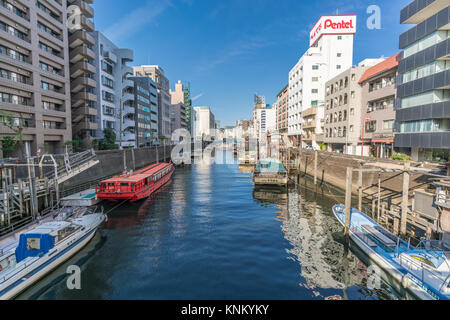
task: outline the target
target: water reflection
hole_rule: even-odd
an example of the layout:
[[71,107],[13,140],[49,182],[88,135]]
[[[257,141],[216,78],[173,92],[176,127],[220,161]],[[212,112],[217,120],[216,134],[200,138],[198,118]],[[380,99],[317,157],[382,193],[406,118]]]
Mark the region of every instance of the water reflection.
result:
[[315,188],[306,180],[300,189],[291,189],[255,188],[252,196],[260,202],[276,204],[279,213],[277,218],[282,224],[282,231],[292,247],[285,249],[295,261],[299,263],[300,273],[303,280],[299,285],[309,289],[317,298],[332,299],[395,299],[395,296],[385,284],[380,284],[378,288],[369,289],[365,286],[367,282],[367,265],[361,262],[356,255],[351,252],[343,240],[341,227],[330,213],[333,201],[318,193],[310,190]]

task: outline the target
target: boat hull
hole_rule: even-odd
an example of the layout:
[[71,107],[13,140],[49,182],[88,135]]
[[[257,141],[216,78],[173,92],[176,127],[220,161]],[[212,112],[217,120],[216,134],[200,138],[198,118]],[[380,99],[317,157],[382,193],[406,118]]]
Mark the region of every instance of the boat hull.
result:
[[170,173],[163,177],[152,185],[144,189],[131,193],[97,193],[98,199],[116,202],[119,201],[128,200],[132,202],[135,202],[149,197],[156,191],[166,184],[172,177],[174,172],[173,166]]
[[[408,277],[408,273],[401,272],[396,265],[395,266],[382,256],[376,252],[365,242],[357,235],[350,229],[349,234],[350,239],[357,245],[359,249],[363,251],[369,258],[372,261],[385,271],[386,273],[390,275],[395,282],[402,287],[407,290],[416,298],[423,300],[437,300],[432,296],[430,295]],[[336,205],[332,211],[335,216],[341,225],[345,227],[345,223],[335,210]],[[375,223],[375,222],[368,218],[368,221]]]
[[79,239],[73,244],[59,253],[54,258],[47,254],[45,260],[41,262],[39,266],[35,268],[26,268],[10,280],[9,280],[0,293],[0,300],[5,300],[12,299],[31,286],[53,270],[73,256],[89,243],[97,232],[97,227],[95,227]]

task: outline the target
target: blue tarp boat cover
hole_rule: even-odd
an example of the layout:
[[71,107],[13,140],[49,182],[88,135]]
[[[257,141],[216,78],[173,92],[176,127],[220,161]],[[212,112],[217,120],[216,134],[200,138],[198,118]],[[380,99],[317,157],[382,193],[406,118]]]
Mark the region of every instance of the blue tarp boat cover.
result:
[[21,234],[18,247],[16,249],[16,257],[17,263],[29,257],[36,257],[49,252],[55,245],[55,241],[54,237],[48,234]]
[[255,169],[255,173],[265,173],[270,174],[285,173],[287,172],[285,168],[281,162],[277,159],[273,158],[266,158],[268,159],[263,159],[258,162]]

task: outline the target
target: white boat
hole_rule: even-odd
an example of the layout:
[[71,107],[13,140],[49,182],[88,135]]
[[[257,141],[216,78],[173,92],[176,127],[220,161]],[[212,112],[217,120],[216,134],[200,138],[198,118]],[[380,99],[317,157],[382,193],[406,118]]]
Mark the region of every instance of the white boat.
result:
[[13,298],[72,256],[85,246],[94,236],[100,224],[105,220],[106,216],[102,213],[95,213],[75,218],[69,218],[65,220],[45,222],[21,234],[18,243],[15,247],[8,247],[0,250],[0,299],[4,300]]
[[[396,281],[400,284],[417,298],[424,300],[450,300],[450,264],[449,260],[450,256],[449,244],[442,241],[423,240],[416,248],[412,246],[390,232],[358,210],[351,208],[349,236],[367,256],[383,269]],[[333,208],[333,213],[342,225],[345,226],[345,206],[336,204]]]

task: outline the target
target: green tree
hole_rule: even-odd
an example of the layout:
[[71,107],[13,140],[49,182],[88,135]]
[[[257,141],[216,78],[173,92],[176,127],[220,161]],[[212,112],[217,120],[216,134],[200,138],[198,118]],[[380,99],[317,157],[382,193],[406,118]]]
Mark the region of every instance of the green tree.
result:
[[19,148],[21,154],[23,155],[23,147],[24,143],[23,141],[24,135],[23,131],[24,129],[23,124],[20,120],[18,124],[17,125],[17,120],[16,122],[17,117],[15,114],[5,110],[0,110],[0,123],[4,125],[10,129],[15,134],[14,139],[16,142],[14,145],[14,149],[9,152],[14,152],[15,146]]
[[116,136],[115,132],[111,129],[105,129],[103,132],[104,138],[102,139],[97,139],[92,142],[94,149],[99,150],[116,150],[120,147],[115,143],[116,141]]
[[82,141],[81,137],[78,136],[74,136],[72,141],[68,141],[64,144],[71,147],[72,148],[72,152],[80,152],[82,148]]
[[9,136],[4,136],[2,139],[2,149],[4,156],[9,155],[15,150],[17,142],[13,137]]

